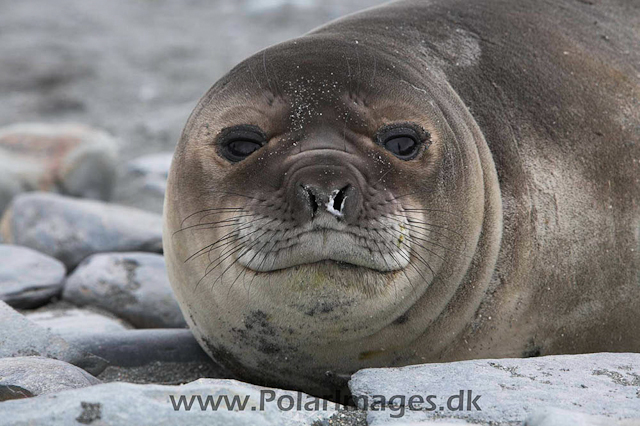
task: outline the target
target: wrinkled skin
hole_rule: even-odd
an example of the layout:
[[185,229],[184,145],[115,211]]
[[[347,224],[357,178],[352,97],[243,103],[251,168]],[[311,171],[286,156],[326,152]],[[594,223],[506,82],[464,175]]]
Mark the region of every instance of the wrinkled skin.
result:
[[[513,357],[604,351],[640,351],[640,289],[640,77],[638,7],[607,2],[595,6],[581,2],[497,1],[444,1],[396,3],[346,17],[299,38],[271,47],[245,60],[212,87],[191,115],[174,156],[165,203],[164,249],[171,283],[192,331],[207,352],[243,380],[324,394],[344,386],[350,374],[362,368],[492,357]],[[239,162],[224,157],[220,138],[230,126],[252,125],[264,132],[268,143]],[[408,122],[425,136],[414,159],[400,160],[377,139],[381,127]]]

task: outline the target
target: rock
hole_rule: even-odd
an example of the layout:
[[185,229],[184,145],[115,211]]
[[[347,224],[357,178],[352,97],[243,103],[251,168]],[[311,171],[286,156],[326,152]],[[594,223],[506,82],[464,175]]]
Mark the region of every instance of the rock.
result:
[[[441,420],[434,419],[432,420],[426,420],[415,422],[406,422],[401,420],[390,423],[394,426],[498,426],[495,424],[485,423],[483,422],[479,423],[475,422],[473,423],[467,422],[463,420],[455,419]],[[522,426],[522,424],[518,422],[519,423],[510,423],[509,426]],[[367,425],[366,421],[363,425]],[[574,425],[577,426],[583,426],[581,425]]]
[[[456,418],[471,422],[482,422],[496,424],[518,424],[536,410],[553,407],[568,410],[579,410],[585,414],[606,416],[612,418],[640,418],[640,402],[638,391],[640,387],[640,354],[624,353],[601,353],[597,354],[548,356],[522,359],[492,359],[418,365],[399,368],[361,370],[354,374],[348,384],[360,408],[369,407],[368,420],[371,425],[392,424],[401,420],[405,422]],[[415,394],[425,398],[430,395],[435,395],[431,404],[414,399],[414,410],[409,409],[409,398]],[[381,399],[375,399],[374,394],[386,397],[385,410],[372,410]]]
[[47,193],[34,192],[19,195],[14,199],[2,218],[0,229],[4,242],[26,246],[59,259],[69,268],[73,268],[85,258],[93,253],[116,251],[139,251],[162,252],[162,216],[133,208],[109,204],[91,200],[84,200]]
[[144,178],[145,188],[163,195],[166,189],[166,183],[173,156],[173,152],[160,152],[162,153],[151,154],[140,157],[128,163],[128,169],[134,174]]
[[68,308],[66,309],[53,309],[28,313],[24,314],[29,320],[68,340],[79,335],[90,334],[101,334],[114,332],[125,331],[131,327],[120,320],[91,310],[78,308]]
[[322,421],[314,422],[311,426],[367,426],[366,417],[366,412],[350,406],[342,406],[345,407],[337,411],[328,419],[323,419]]
[[104,370],[107,364],[104,359],[83,351],[75,347],[62,338],[35,324],[0,300],[0,354],[0,358],[23,356],[40,356],[56,359],[70,363],[94,375],[98,374]]
[[0,205],[0,213],[8,205],[12,197],[21,192],[38,190],[56,192],[78,197],[108,200],[111,196],[116,179],[117,141],[105,132],[78,124],[64,124],[24,123],[0,128]]
[[126,164],[124,168],[124,173],[121,173],[114,197],[124,204],[154,212],[162,213],[163,206],[169,169],[173,156],[173,152],[161,152],[159,153],[144,155],[133,160]]
[[553,409],[548,409],[538,410],[527,417],[523,426],[613,426],[640,426],[640,418],[636,419],[613,419],[610,417],[589,415],[578,412],[551,408]]
[[[260,387],[232,380],[217,379],[201,379],[183,386],[144,385],[125,383],[101,384],[82,389],[70,390],[53,395],[44,395],[40,397],[3,402],[1,407],[0,425],[28,424],[32,426],[43,425],[49,426],[77,424],[77,423],[115,426],[124,425],[196,425],[211,424],[233,426],[256,426],[271,425],[288,426],[328,424],[327,420],[341,407],[333,403],[315,398],[302,393]],[[214,414],[211,403],[220,403]],[[301,409],[296,409],[299,400]],[[321,409],[314,409],[316,403]],[[234,403],[234,409],[228,409]]]
[[64,264],[56,259],[25,247],[0,244],[0,285],[0,299],[12,306],[18,308],[34,308],[43,304],[61,293],[63,287],[66,270]]
[[69,389],[81,388],[101,383],[100,381],[83,370],[65,362],[42,357],[16,357],[0,359],[0,401],[47,394]]
[[99,377],[106,382],[115,380],[142,383],[182,384],[202,377],[217,378],[234,378],[231,374],[217,364],[204,352],[188,329],[147,329],[143,330],[131,330],[116,332],[77,335],[69,338],[69,342],[80,349],[97,355],[109,361],[109,366]]
[[96,254],[83,261],[67,279],[63,295],[63,299],[80,306],[89,305],[100,307],[124,319],[138,328],[185,328],[186,324],[169,284],[163,256],[150,253],[130,252],[132,253],[112,253]]
[[170,362],[210,362],[211,360],[201,348],[189,329],[145,329],[143,330],[130,330],[107,333],[98,333],[91,335],[77,335],[69,339],[70,343],[85,351],[93,353],[109,361],[110,365],[127,367],[142,366],[155,361]]
[[123,382],[143,384],[153,384],[176,385],[187,383],[202,378],[234,378],[229,374],[222,374],[221,371],[226,371],[210,360],[203,362],[183,362],[179,363],[173,362],[154,361],[148,364],[141,366],[128,367],[114,366],[110,365],[101,373],[97,377],[104,382]]

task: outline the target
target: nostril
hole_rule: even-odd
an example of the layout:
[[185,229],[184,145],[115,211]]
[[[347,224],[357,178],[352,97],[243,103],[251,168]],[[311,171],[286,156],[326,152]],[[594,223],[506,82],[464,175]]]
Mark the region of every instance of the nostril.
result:
[[315,196],[314,194],[309,187],[304,186],[306,185],[301,185],[303,189],[307,194],[310,206],[312,211],[312,215],[315,215],[317,211],[318,207],[317,201]]
[[332,198],[333,204],[333,208],[337,211],[341,213],[346,199],[346,193],[350,186],[351,185],[346,185],[346,186],[336,192],[334,196]]

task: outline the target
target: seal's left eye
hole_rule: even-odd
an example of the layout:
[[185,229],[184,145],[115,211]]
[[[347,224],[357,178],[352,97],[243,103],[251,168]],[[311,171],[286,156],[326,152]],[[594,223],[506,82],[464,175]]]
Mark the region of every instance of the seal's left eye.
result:
[[421,150],[421,146],[428,145],[429,137],[429,133],[427,132],[418,125],[414,123],[395,123],[384,126],[376,133],[375,138],[376,142],[398,158],[406,161],[414,159]]
[[244,140],[236,140],[230,142],[227,146],[228,153],[235,157],[241,159],[246,157],[261,147],[261,144],[252,141]]
[[262,147],[266,142],[266,136],[257,126],[247,125],[241,125],[225,129],[221,132],[219,137],[220,141],[220,154],[228,160],[232,162],[238,162],[243,160]]

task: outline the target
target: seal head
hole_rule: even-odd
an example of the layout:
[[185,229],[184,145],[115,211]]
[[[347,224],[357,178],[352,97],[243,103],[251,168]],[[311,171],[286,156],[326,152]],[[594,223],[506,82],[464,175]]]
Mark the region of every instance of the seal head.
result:
[[440,353],[478,307],[495,261],[500,239],[501,209],[495,169],[482,135],[463,103],[437,71],[427,72],[413,61],[401,61],[392,41],[376,38],[367,42],[322,31],[266,49],[241,63],[213,86],[200,102],[187,123],[173,161],[165,203],[165,252],[171,283],[193,332],[210,355],[246,381],[301,389],[318,395],[344,385],[348,376],[360,368],[413,363]]

